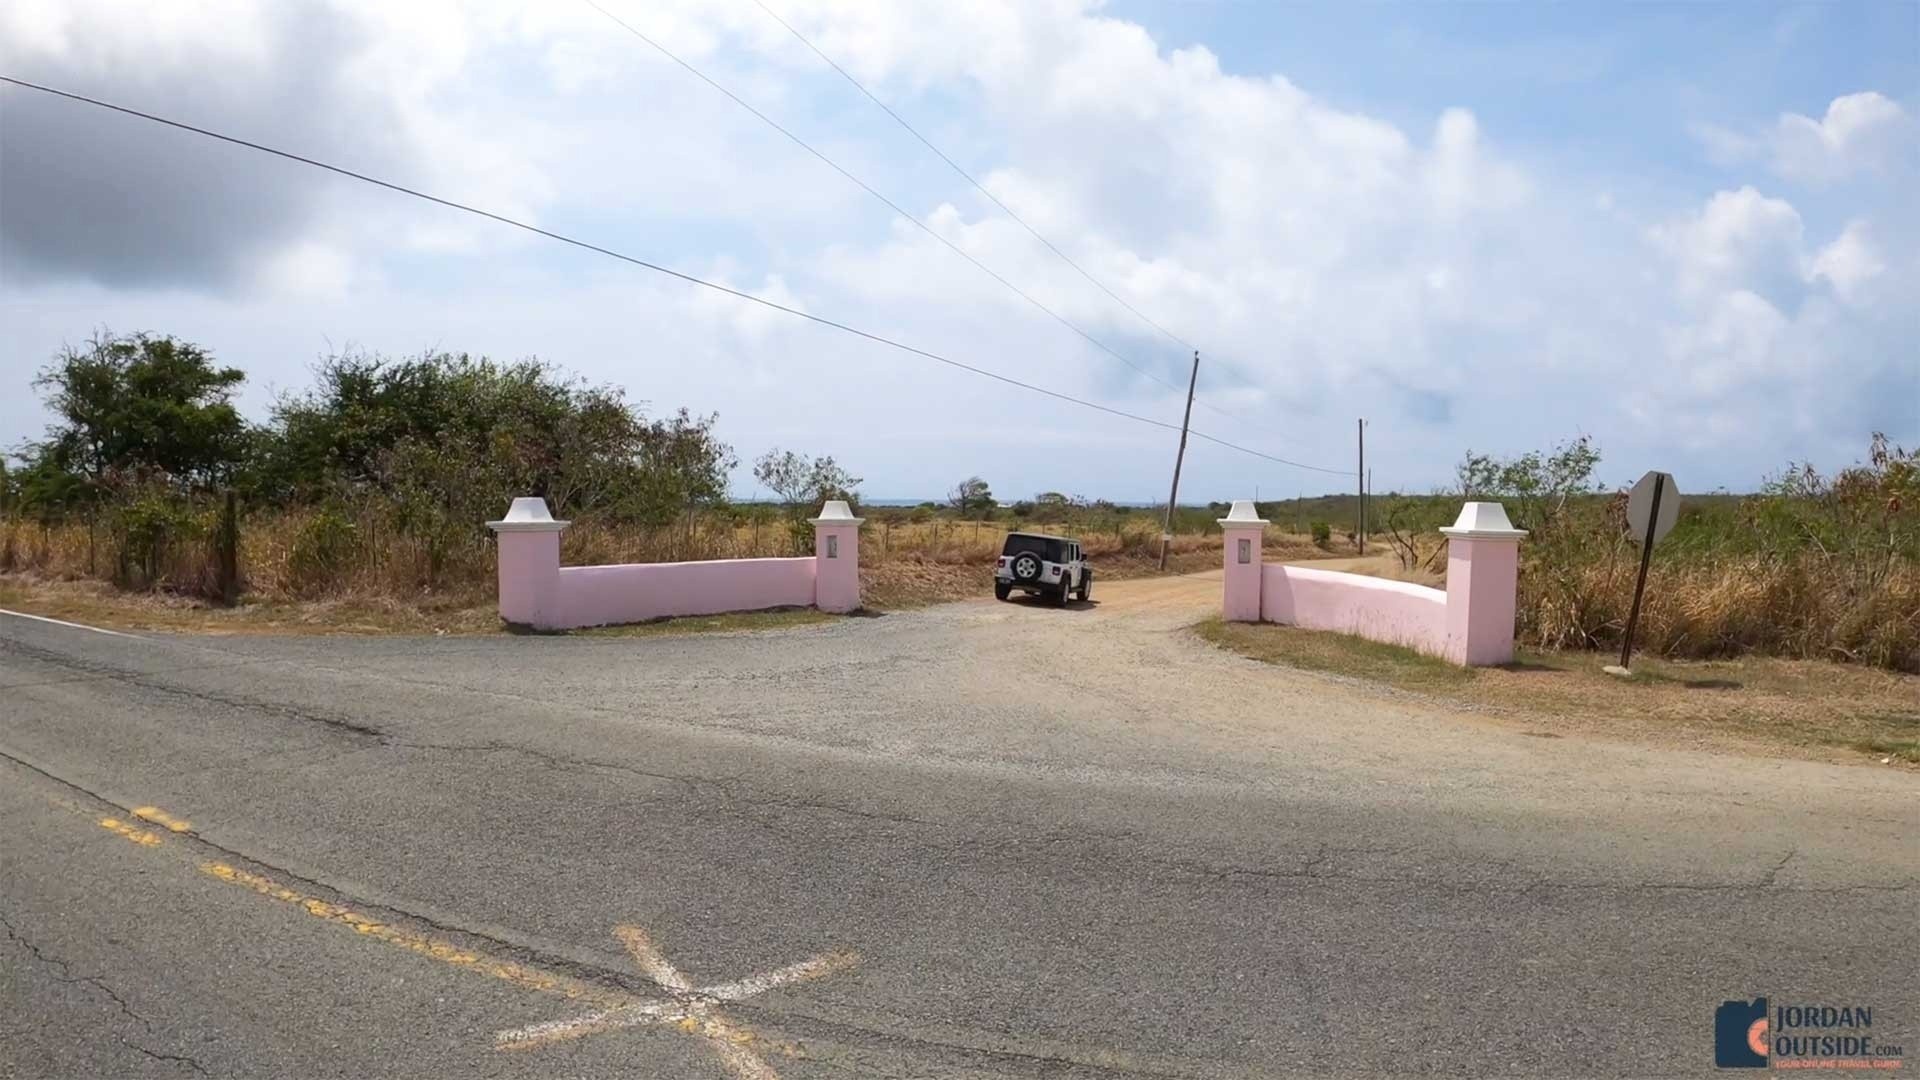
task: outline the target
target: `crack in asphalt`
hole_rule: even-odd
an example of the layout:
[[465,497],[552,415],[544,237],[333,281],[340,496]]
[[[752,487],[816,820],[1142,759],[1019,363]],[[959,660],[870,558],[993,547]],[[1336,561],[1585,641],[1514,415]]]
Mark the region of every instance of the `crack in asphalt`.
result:
[[[493,953],[620,991],[645,995],[659,994],[660,988],[618,968],[591,963],[461,925],[424,912],[357,895],[347,889],[211,840],[192,828],[167,834],[173,840],[203,847],[329,899],[425,927],[453,940],[483,943]],[[1053,1071],[1061,1066],[1137,1076],[1173,1078],[1176,1074],[1089,1063],[1075,1058],[984,1047],[869,1028],[800,1011],[738,1002],[730,1007],[749,1022],[791,1030],[796,1024],[850,1041],[854,1038],[939,1050],[996,1062]],[[108,993],[128,1015],[152,1027],[106,985],[90,978],[66,978],[67,963],[46,954],[17,932],[11,922],[0,916],[10,939],[18,941],[37,958],[62,970],[62,981],[83,981]],[[131,810],[89,789],[1,750],[1,757],[122,814]],[[207,1070],[194,1058],[160,1052],[115,1035],[126,1046],[156,1060],[183,1063],[205,1076]]]
[[1798,853],[1798,848],[1791,848],[1783,855],[1779,862],[1768,870],[1761,881],[1761,885],[1767,887],[1773,886],[1778,875]]
[[[514,960],[534,962],[608,987],[632,993],[654,993],[656,987],[613,967],[602,967],[458,924],[434,915],[358,895],[349,888],[289,868],[206,837],[199,829],[189,828],[167,833],[170,839],[197,846],[281,879],[283,884],[293,883],[320,894],[326,899],[381,913],[431,929],[442,934],[481,944]],[[107,796],[0,749],[0,757],[67,788],[119,814],[130,815],[132,810]]]
[[66,961],[51,955],[19,931],[13,922],[5,914],[0,914],[0,928],[4,928],[7,938],[26,949],[31,956],[43,964],[60,969],[56,980],[64,983],[89,985],[102,992],[114,1002],[122,1013],[141,1024],[144,1028],[151,1030],[151,1022],[134,1011],[119,994],[97,976],[71,974],[71,964]]
[[[1891,885],[1857,884],[1825,887],[1779,886],[1775,877],[1798,851],[1791,851],[1757,881],[1697,882],[1651,881],[1632,882],[1536,880],[1506,885],[1489,881],[1464,881],[1437,876],[1328,872],[1325,867],[1336,855],[1393,854],[1391,846],[1335,847],[1323,843],[1297,866],[1214,863],[1192,859],[1170,859],[1141,854],[1134,835],[1093,830],[1025,832],[1010,830],[986,837],[963,832],[957,824],[909,815],[868,810],[826,800],[787,797],[752,784],[742,773],[716,777],[654,771],[623,763],[562,754],[498,740],[475,743],[412,741],[370,726],[277,704],[172,687],[123,671],[120,681],[245,711],[253,708],[282,718],[344,730],[379,747],[459,754],[513,753],[539,760],[550,767],[606,770],[682,786],[695,793],[718,793],[716,811],[786,836],[805,826],[790,819],[791,811],[816,811],[868,822],[878,822],[946,833],[952,838],[944,851],[987,850],[1004,855],[1021,846],[1054,848],[1067,844],[1087,845],[1089,850],[1070,853],[1080,864],[1108,863],[1110,856],[1092,846],[1102,841],[1129,845],[1124,857],[1130,862],[1223,882],[1252,879],[1318,881],[1438,888],[1467,893],[1533,895],[1548,891],[1624,892],[1663,890],[1686,891],[1735,891],[1765,889],[1834,894],[1861,891],[1899,891],[1913,886],[1915,879]],[[108,804],[112,802],[11,755],[0,754]],[[284,871],[238,851],[227,853],[279,872]],[[397,908],[393,912],[441,928],[431,920]],[[1511,860],[1483,859],[1482,863],[1511,865]],[[451,932],[472,933],[458,927],[445,927]]]
[[[1056,849],[1061,845],[1085,845],[1087,850],[1068,853],[1084,866],[1109,864],[1112,855],[1092,846],[1100,842],[1130,845],[1123,855],[1128,862],[1222,882],[1244,879],[1295,880],[1440,888],[1457,892],[1530,895],[1553,891],[1626,892],[1669,890],[1692,891],[1749,891],[1767,889],[1814,894],[1837,894],[1861,891],[1900,891],[1914,886],[1916,879],[1888,885],[1862,884],[1821,887],[1776,885],[1775,877],[1794,851],[1757,881],[1689,882],[1645,880],[1634,882],[1538,879],[1504,886],[1494,881],[1467,881],[1430,875],[1371,874],[1327,871],[1326,865],[1339,856],[1394,854],[1408,849],[1378,845],[1336,846],[1322,843],[1297,866],[1226,864],[1143,855],[1137,848],[1138,835],[1099,830],[1022,832],[1015,829],[985,836],[964,832],[958,823],[862,809],[825,800],[785,797],[752,784],[743,773],[717,777],[660,772],[621,763],[565,755],[496,740],[474,744],[421,742],[387,738],[383,746],[447,753],[513,753],[537,759],[554,768],[602,769],[680,785],[694,792],[712,791],[721,797],[711,809],[784,836],[807,832],[806,825],[787,816],[792,811],[818,811],[865,821],[909,826],[950,834],[952,843],[932,846],[945,851],[986,850],[1000,855],[1017,854],[1020,847]],[[1513,859],[1481,858],[1480,864],[1512,870]],[[892,842],[892,837],[875,837],[876,841]]]
[[[199,665],[142,672],[65,655],[7,638],[0,638],[0,651],[16,652],[53,665],[89,673],[82,677],[2,685],[0,690],[15,690],[49,686],[115,682],[169,695],[244,711],[254,711],[301,722],[317,724],[359,737],[383,740],[390,738],[389,733],[356,720],[299,709],[273,701],[193,689],[164,681],[161,676],[180,673],[238,669],[266,664],[283,664],[296,662],[279,658],[250,659],[229,664]],[[234,655],[223,651],[194,646],[224,656]]]
[[159,1061],[185,1064],[201,1076],[210,1075],[205,1067],[196,1059],[190,1056],[172,1054],[154,1050],[117,1034],[115,1039],[123,1045],[152,1059]]
[[[98,975],[73,974],[71,963],[52,954],[24,934],[6,914],[0,912],[0,927],[7,939],[25,950],[34,960],[57,971],[52,977],[59,982],[90,987],[111,1000],[122,1015],[139,1024],[144,1031],[152,1033],[153,1021],[134,1010],[124,997]],[[208,1075],[207,1069],[195,1057],[156,1050],[115,1031],[114,1038],[122,1045],[151,1059],[187,1065],[200,1075]]]

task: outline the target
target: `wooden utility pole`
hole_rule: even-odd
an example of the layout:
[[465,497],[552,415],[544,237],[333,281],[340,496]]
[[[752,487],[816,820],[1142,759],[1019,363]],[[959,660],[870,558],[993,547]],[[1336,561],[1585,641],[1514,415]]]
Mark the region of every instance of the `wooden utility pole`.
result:
[[238,565],[239,533],[235,490],[228,488],[224,494],[224,503],[217,538],[219,560],[219,583],[222,605],[232,607],[238,604],[240,588]]
[[1356,483],[1357,493],[1355,539],[1359,550],[1364,554],[1365,542],[1365,477],[1364,434],[1366,423],[1365,418],[1357,419],[1358,445],[1358,457],[1356,473]]
[[1370,508],[1372,487],[1371,472],[1370,466],[1365,472],[1365,485],[1362,503],[1362,550],[1364,555],[1366,543],[1370,536]]
[[1185,410],[1170,493],[1164,521],[1157,569],[1164,571],[1167,565],[1172,529],[1172,520],[1176,504],[1179,480],[1188,438],[1188,432],[1195,389],[1197,385],[1197,372],[1200,354],[1195,350]]

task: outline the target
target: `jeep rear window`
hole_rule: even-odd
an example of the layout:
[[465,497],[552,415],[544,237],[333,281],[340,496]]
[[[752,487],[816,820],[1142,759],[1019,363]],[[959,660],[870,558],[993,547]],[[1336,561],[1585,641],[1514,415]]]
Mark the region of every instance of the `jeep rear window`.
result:
[[1009,556],[1025,553],[1036,554],[1046,561],[1055,562],[1063,562],[1063,544],[1061,540],[1019,535],[1009,535],[1006,540],[1002,555]]

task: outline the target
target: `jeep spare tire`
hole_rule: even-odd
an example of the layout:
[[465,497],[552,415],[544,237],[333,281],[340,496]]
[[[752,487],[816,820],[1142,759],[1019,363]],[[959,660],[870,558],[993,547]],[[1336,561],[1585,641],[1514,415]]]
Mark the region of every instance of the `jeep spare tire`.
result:
[[1015,580],[1025,583],[1037,582],[1041,575],[1044,565],[1040,557],[1030,552],[1024,552],[1014,557],[1010,567],[1010,571]]

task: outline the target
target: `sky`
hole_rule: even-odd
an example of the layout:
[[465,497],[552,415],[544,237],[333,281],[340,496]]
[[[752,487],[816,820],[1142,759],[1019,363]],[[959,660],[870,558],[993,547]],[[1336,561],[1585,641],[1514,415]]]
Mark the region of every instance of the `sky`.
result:
[[[176,334],[249,373],[241,406],[258,419],[322,357],[349,349],[401,357],[435,349],[542,361],[624,390],[651,412],[712,412],[741,460],[734,491],[754,495],[748,463],[773,446],[835,456],[873,497],[936,497],[973,474],[1006,499],[1048,490],[1143,503],[1166,497],[1193,351],[1201,353],[1193,428],[1266,457],[1196,438],[1187,449],[1182,501],[1350,491],[1360,416],[1376,491],[1443,489],[1465,451],[1517,454],[1585,434],[1599,445],[1606,484],[1665,468],[1684,490],[1750,490],[1792,461],[1837,468],[1863,458],[1872,431],[1920,444],[1920,3],[1553,4],[764,0],[1074,263],[1058,257],[750,0],[358,3],[11,1],[0,8],[0,71],[284,149],[496,212],[1153,424],[1004,383],[613,259],[282,160],[11,86],[0,86],[0,447],[38,436],[47,420],[30,380],[57,350],[102,331]],[[903,217],[614,21],[655,39],[913,216]]]

